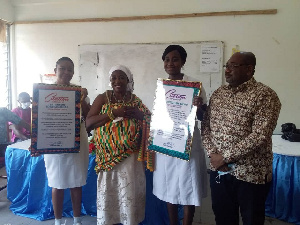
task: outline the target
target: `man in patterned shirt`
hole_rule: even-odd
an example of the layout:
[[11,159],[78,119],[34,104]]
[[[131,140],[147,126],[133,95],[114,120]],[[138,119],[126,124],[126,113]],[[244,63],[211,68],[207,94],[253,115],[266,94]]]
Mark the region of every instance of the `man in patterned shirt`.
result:
[[210,175],[210,180],[212,203],[212,207],[214,212],[217,225],[239,225],[239,209],[241,214],[244,225],[248,224],[263,225],[265,218],[265,201],[270,187],[272,176],[272,134],[276,126],[281,106],[280,100],[272,89],[265,85],[255,80],[253,76],[255,71],[256,59],[254,54],[250,52],[239,52],[232,55],[225,66],[225,77],[229,85],[223,86],[217,89],[212,95],[202,123],[202,132],[203,144],[210,159],[210,164],[212,171]]

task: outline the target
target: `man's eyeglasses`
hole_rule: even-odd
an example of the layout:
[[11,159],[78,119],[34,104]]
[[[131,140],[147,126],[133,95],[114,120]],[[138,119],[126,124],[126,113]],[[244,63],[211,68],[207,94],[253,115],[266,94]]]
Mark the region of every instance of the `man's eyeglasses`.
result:
[[222,68],[232,70],[236,68],[242,66],[247,65],[249,64],[227,64],[222,66],[224,67]]

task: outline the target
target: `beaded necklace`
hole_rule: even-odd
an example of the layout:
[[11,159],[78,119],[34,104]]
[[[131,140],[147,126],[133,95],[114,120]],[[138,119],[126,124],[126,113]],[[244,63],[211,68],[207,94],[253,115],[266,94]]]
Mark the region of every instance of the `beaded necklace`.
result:
[[[116,109],[121,106],[122,107],[123,107],[125,103],[125,99],[127,94],[127,91],[122,100],[117,100],[115,96],[113,90],[111,95],[109,100],[108,93],[108,91],[107,90],[106,94],[108,101],[109,108],[107,112],[108,117],[113,121],[119,122],[117,121],[122,120],[123,120],[123,117],[120,117],[116,118],[113,114],[112,110],[115,109]],[[130,93],[130,100],[127,102],[131,102],[133,97],[132,93]],[[114,98],[116,102],[117,103],[111,103],[112,97],[114,97]]]
[[115,95],[113,90],[112,93],[111,98],[114,97],[114,98],[117,103],[121,103],[124,104],[125,102],[126,97],[127,95],[127,91],[125,94],[125,95],[124,95],[122,100],[118,100]]

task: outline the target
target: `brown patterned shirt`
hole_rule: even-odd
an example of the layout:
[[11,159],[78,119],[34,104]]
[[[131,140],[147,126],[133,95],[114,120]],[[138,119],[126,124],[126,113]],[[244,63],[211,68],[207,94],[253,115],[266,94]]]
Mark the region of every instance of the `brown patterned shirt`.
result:
[[[225,163],[235,163],[237,169],[232,173],[237,179],[256,184],[263,184],[270,181],[272,177],[272,161],[273,157],[272,150],[272,134],[276,126],[281,106],[280,100],[275,92],[267,86],[251,78],[250,80],[236,87],[232,87],[229,85],[220,87],[212,94],[207,111],[204,116],[201,129],[202,131],[203,144],[207,151],[208,155],[212,153],[217,153],[223,155]],[[215,168],[210,169],[215,170]]]

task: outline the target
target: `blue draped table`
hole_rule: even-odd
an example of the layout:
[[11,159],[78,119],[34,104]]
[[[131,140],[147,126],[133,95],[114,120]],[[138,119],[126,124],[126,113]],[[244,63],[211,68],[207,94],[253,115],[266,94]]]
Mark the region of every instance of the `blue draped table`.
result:
[[282,139],[280,135],[273,135],[272,139],[273,141],[273,177],[272,184],[266,203],[266,215],[270,217],[276,218],[287,222],[295,224],[300,225],[300,143],[292,142],[287,141]]
[[[27,150],[30,145],[30,140],[28,140],[8,146],[6,150],[5,156],[7,176],[7,197],[11,202],[10,210],[17,215],[27,217],[41,221],[55,218],[51,199],[51,189],[48,184],[43,156],[37,157],[31,157],[29,151]],[[166,203],[156,198],[152,193],[152,173],[146,170],[146,205],[145,220],[139,225],[152,225],[156,224],[165,225],[169,225]],[[82,214],[86,215],[97,216],[96,202],[97,176],[94,170],[95,164],[95,156],[90,154],[89,161],[87,184],[83,186],[82,201]],[[70,191],[67,189],[65,193],[63,209],[63,217],[72,217],[72,208],[70,195]]]

